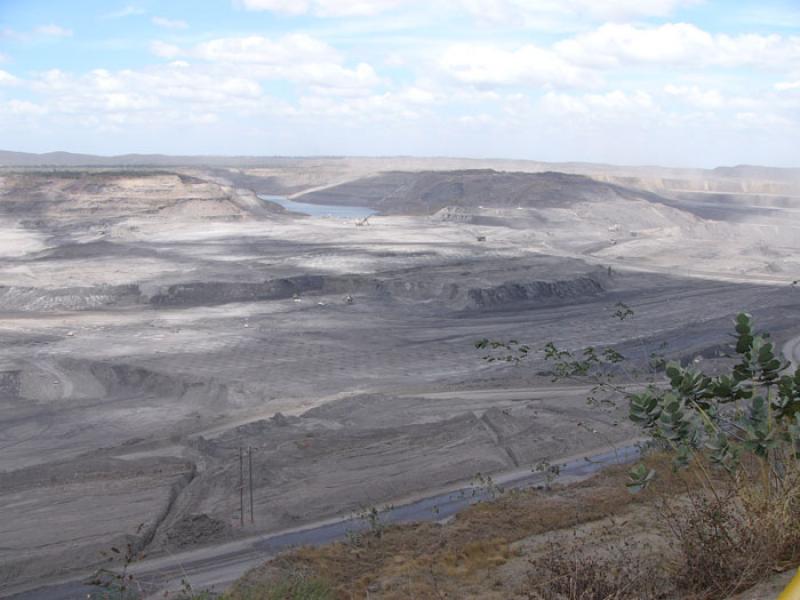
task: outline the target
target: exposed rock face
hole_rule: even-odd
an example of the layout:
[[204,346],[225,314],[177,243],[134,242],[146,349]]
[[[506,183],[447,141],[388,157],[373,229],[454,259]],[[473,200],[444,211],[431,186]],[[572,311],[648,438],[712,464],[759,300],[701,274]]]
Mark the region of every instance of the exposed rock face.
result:
[[173,285],[153,296],[149,301],[156,305],[208,305],[261,300],[272,300],[290,298],[296,294],[321,290],[324,283],[323,276],[308,276],[283,278],[256,283],[222,282],[202,282],[186,283]]
[[605,291],[601,283],[592,277],[585,276],[570,280],[550,281],[536,281],[527,283],[511,282],[485,289],[471,289],[468,293],[469,299],[475,307],[484,307],[518,303],[542,303],[563,302],[571,300],[579,300],[586,297],[599,295]]
[[0,175],[0,216],[19,220],[34,228],[53,227],[60,229],[70,226],[108,225],[127,218],[152,219],[244,219],[252,217],[244,198],[232,188],[192,176],[161,171],[32,171]]

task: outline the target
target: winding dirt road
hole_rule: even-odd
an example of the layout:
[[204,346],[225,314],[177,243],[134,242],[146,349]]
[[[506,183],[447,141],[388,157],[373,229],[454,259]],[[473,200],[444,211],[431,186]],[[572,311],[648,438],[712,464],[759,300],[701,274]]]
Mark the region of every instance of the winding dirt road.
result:
[[[320,545],[345,538],[348,533],[365,529],[368,525],[357,516],[323,521],[301,528],[260,536],[136,563],[132,570],[146,597],[162,597],[163,592],[180,590],[185,578],[195,590],[222,590],[250,569],[264,562],[278,553],[300,545]],[[383,513],[384,522],[391,523],[444,520],[470,505],[490,497],[492,491],[469,483],[443,489],[433,494],[394,505]],[[572,481],[585,478],[611,464],[622,464],[635,460],[639,453],[638,440],[630,440],[626,445],[571,457],[552,463],[560,466],[560,481]],[[86,577],[65,580],[54,584],[21,591],[8,597],[16,600],[72,600],[85,597],[96,589],[85,585]],[[506,489],[520,489],[532,487],[545,483],[546,475],[526,468],[495,476],[494,482]]]

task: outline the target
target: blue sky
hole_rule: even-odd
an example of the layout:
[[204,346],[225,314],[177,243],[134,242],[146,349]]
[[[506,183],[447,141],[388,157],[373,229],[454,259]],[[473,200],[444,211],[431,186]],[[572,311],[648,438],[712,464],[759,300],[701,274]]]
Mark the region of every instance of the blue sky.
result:
[[498,157],[703,167],[744,163],[800,167],[800,1],[672,0],[239,0],[108,1],[0,0],[0,148],[36,152],[60,150],[106,154],[149,152],[192,154],[327,155],[392,155]]

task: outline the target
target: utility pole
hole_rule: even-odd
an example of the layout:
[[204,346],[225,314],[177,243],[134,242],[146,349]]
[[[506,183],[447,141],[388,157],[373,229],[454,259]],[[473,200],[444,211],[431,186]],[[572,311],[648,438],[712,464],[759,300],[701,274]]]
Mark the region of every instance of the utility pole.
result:
[[248,448],[248,458],[249,488],[250,510],[250,518],[251,524],[254,524],[254,511],[253,488],[253,469],[252,452],[252,448],[250,445]]
[[244,527],[244,468],[243,453],[243,449],[240,445],[239,450],[239,474],[240,476],[239,480],[240,502],[240,524],[243,529]]

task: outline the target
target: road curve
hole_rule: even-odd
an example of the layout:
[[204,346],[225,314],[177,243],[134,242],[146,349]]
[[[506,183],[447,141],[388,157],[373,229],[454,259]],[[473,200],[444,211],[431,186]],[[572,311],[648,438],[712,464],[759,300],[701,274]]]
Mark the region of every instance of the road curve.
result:
[[[346,538],[347,533],[365,529],[368,525],[361,519],[350,517],[320,522],[298,529],[254,537],[229,543],[148,560],[136,564],[131,570],[147,595],[180,589],[182,579],[187,579],[195,590],[223,589],[249,569],[260,564],[280,552],[302,545],[319,545]],[[403,523],[419,521],[440,521],[450,517],[471,504],[490,498],[492,490],[470,484],[460,485],[389,508],[381,516],[386,523]],[[610,465],[631,462],[639,455],[639,440],[631,440],[625,445],[552,462],[560,467],[560,481],[584,478]],[[89,593],[97,590],[84,584],[86,576],[22,591],[6,597],[16,600],[70,600],[85,599]],[[505,489],[522,489],[544,484],[546,475],[525,468],[494,477],[495,483]]]

